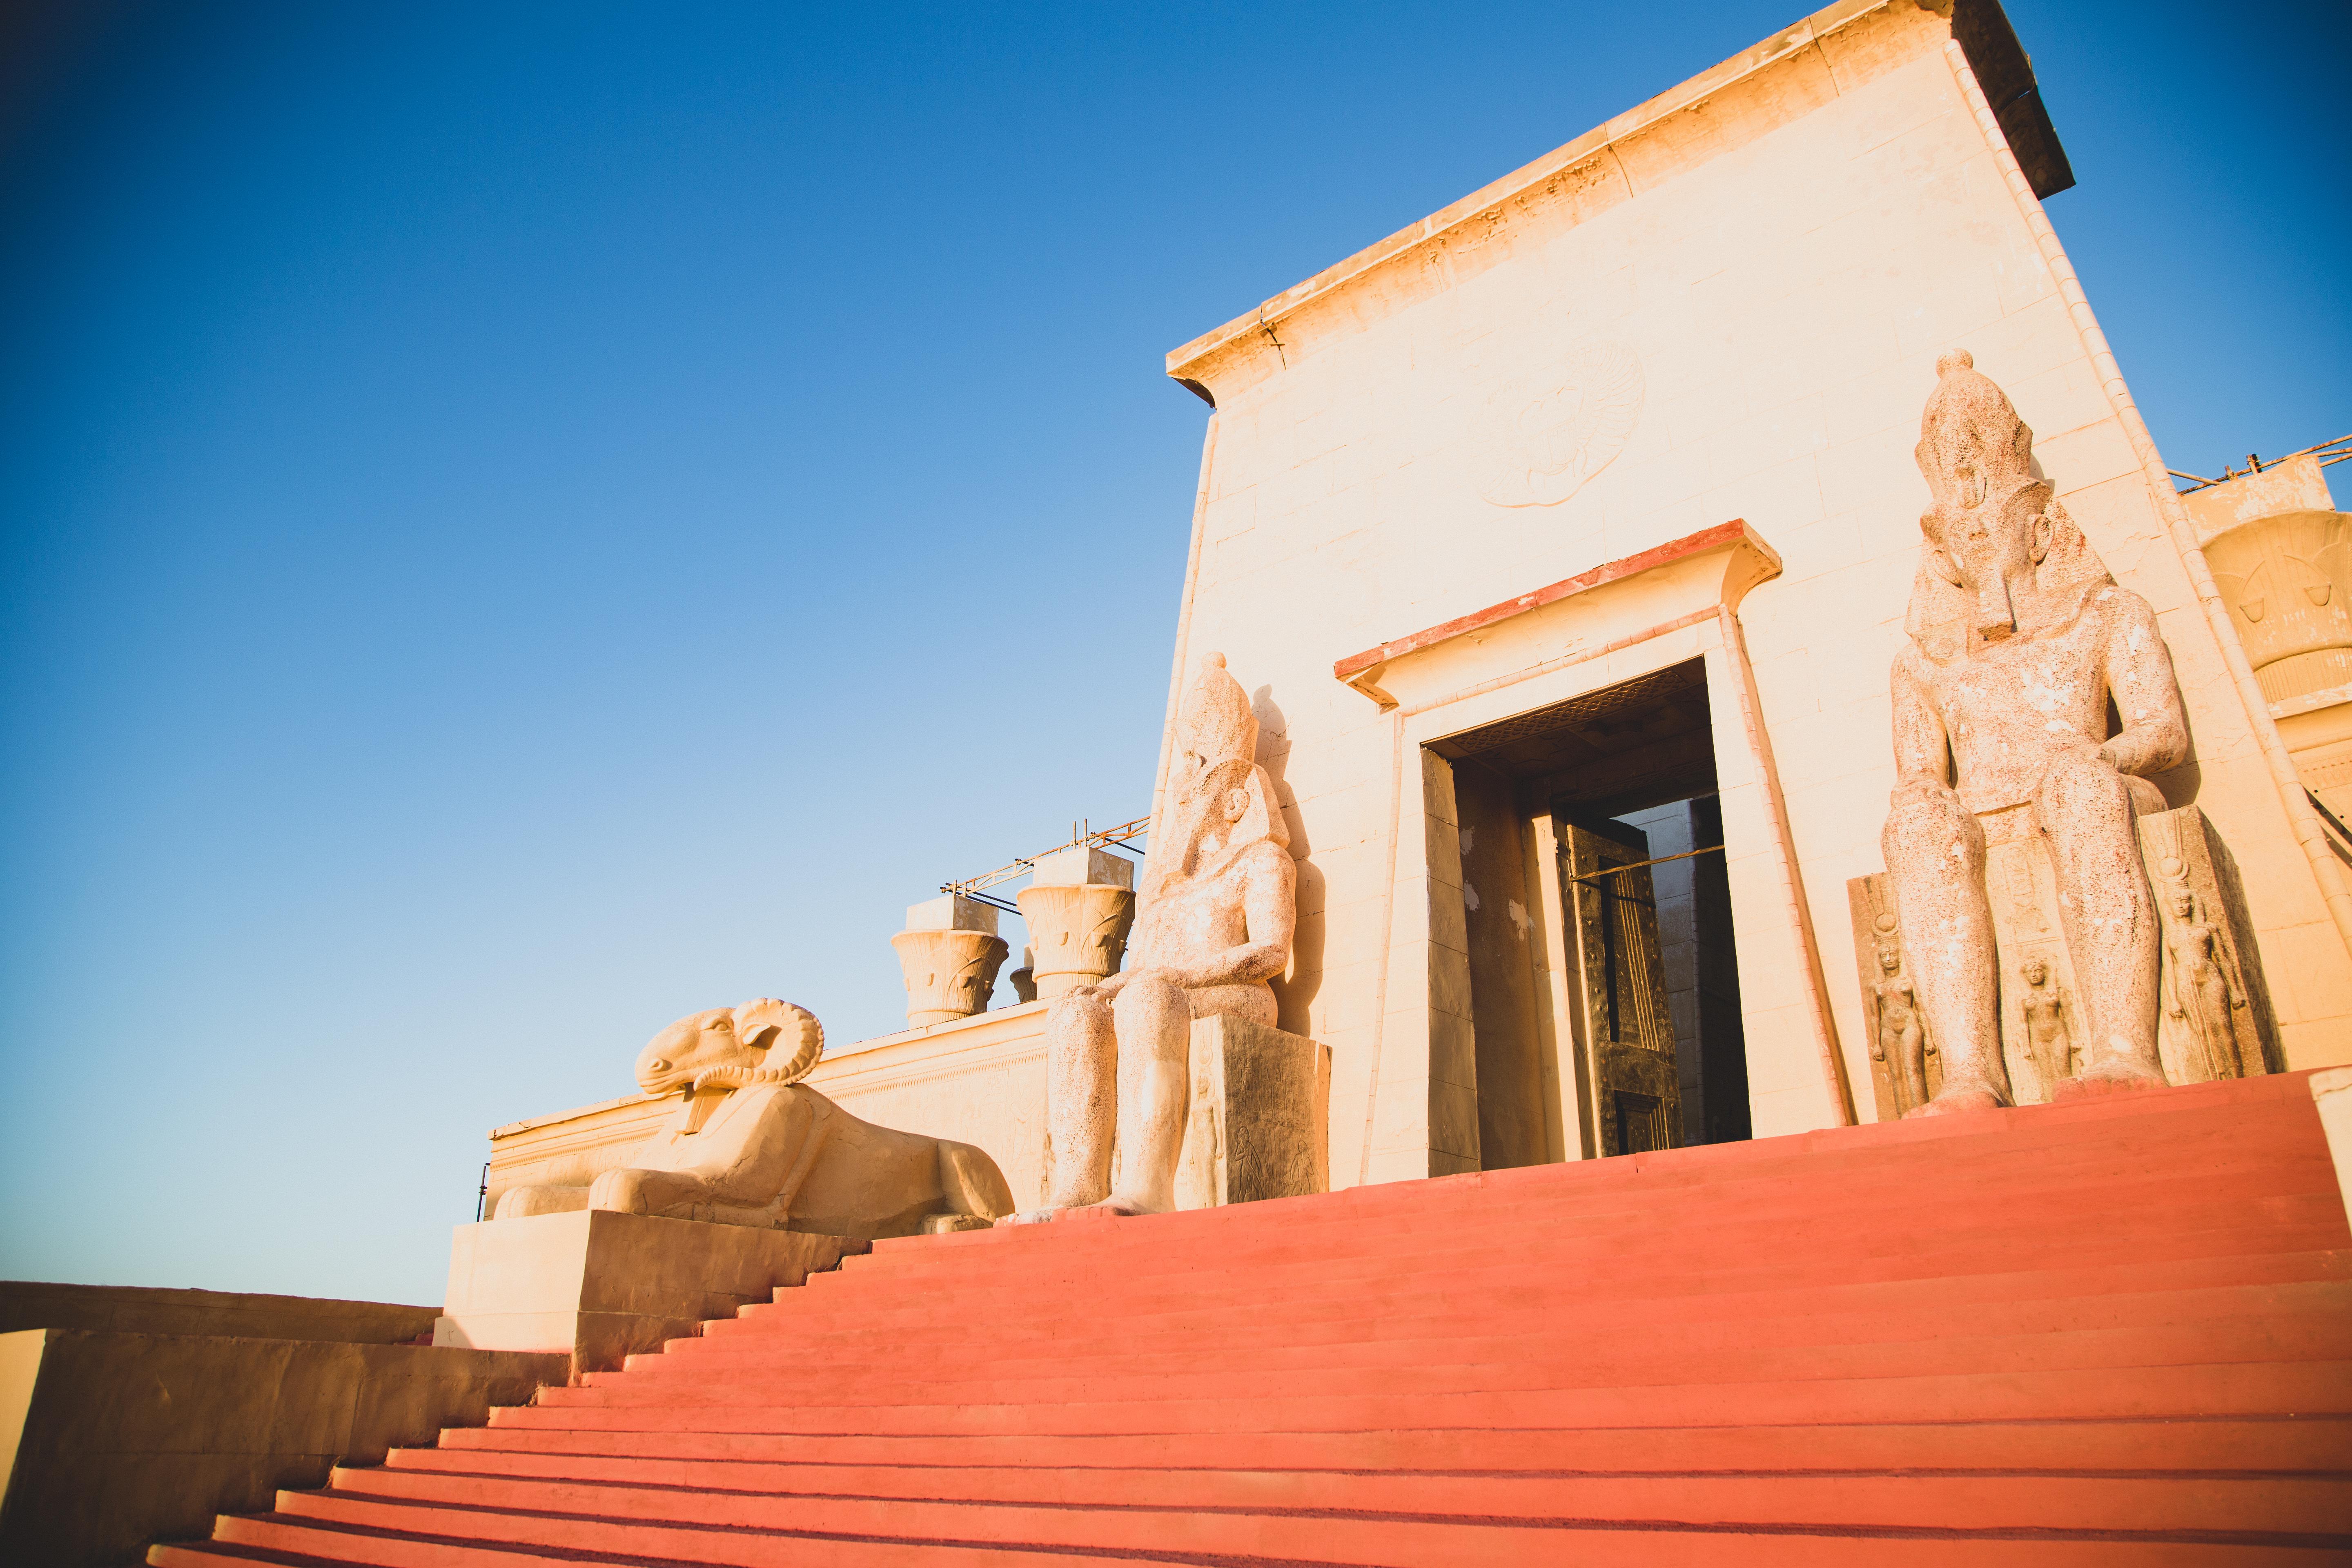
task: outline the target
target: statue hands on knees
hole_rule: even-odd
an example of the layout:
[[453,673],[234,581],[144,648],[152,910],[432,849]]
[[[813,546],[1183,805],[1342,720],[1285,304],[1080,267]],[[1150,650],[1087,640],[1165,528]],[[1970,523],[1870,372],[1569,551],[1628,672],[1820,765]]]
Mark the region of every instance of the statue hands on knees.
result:
[[681,1102],[670,1121],[631,1154],[628,1165],[601,1173],[588,1186],[519,1186],[501,1196],[497,1219],[587,1208],[870,1238],[984,1224],[1013,1208],[1009,1187],[992,1158],[973,1146],[866,1124],[798,1080],[814,1068],[823,1051],[823,1028],[813,1015],[787,1002],[762,997],[737,1007],[706,1010],[677,1021],[654,1037],[637,1059],[637,1085],[647,1094],[678,1093]]
[[[1295,922],[1295,868],[1269,777],[1254,761],[1258,728],[1246,696],[1216,654],[1210,654],[1180,716],[1177,738],[1181,750],[1143,876],[1128,969],[1055,1001],[1047,1019],[1048,1119],[1053,1155],[1046,1205],[1017,1218],[1031,1223],[1069,1209],[1096,1207],[1130,1215],[1171,1210],[1189,1099],[1191,1024],[1196,1019],[1227,1014],[1273,1027],[1277,1011],[1270,982],[1288,966]],[[1119,1154],[1119,1190],[1110,1191],[1114,1135]]]
[[[2114,582],[2033,466],[2031,434],[2000,389],[1958,352],[1942,358],[1916,456],[1935,499],[1920,523],[1926,541],[1906,626],[1910,638],[1891,672],[1897,782],[1883,837],[1928,1034],[1942,1045],[1943,1086],[1916,1114],[2010,1103],[2011,1090],[2000,1049],[1994,932],[1985,883],[1987,821],[2047,840],[2077,983],[2074,1045],[2087,1058],[2081,1080],[2088,1088],[2162,1084],[2157,1044],[2158,916],[2139,854],[2134,816],[2161,798],[2142,778],[2181,763],[2189,744],[2180,693],[2151,607]],[[2124,722],[2118,734],[2105,733],[2110,699]]]

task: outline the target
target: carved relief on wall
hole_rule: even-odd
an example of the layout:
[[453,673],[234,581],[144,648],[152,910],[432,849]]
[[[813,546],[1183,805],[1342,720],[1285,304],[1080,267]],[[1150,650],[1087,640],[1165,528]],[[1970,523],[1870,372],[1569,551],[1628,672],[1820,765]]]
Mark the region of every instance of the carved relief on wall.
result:
[[2138,825],[2145,867],[2151,879],[2162,924],[2163,970],[2159,989],[2159,1047],[2168,1079],[2176,1083],[2263,1074],[2274,1070],[2263,1041],[2273,1035],[2258,968],[2244,958],[2254,952],[2248,917],[2232,884],[2219,875],[2210,826],[2194,807],[2143,818]]
[[1940,1066],[1919,1009],[1916,988],[1905,966],[1899,909],[1890,880],[1884,873],[1851,879],[1848,888],[1864,1010],[1864,1023],[1878,1121],[1896,1120],[1927,1101],[1941,1085]]
[[1476,488],[1483,500],[1503,507],[1550,506],[1566,501],[1622,451],[1641,418],[1646,385],[1639,357],[1624,343],[1610,342],[1586,346],[1530,374],[1509,378],[1489,396],[1482,416],[1475,458]]

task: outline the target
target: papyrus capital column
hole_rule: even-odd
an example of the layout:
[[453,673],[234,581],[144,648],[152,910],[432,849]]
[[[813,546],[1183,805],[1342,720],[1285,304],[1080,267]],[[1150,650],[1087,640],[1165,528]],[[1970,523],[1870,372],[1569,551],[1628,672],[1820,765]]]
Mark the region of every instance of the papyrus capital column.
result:
[[986,1009],[999,968],[1008,952],[1008,945],[997,933],[997,910],[993,906],[961,894],[947,894],[908,907],[907,929],[891,939],[902,966],[908,1000],[907,1018],[910,1028],[946,1023]]
[[1101,981],[1118,970],[1135,912],[1132,861],[1082,845],[1037,858],[1032,886],[1019,894],[1016,900],[1030,931],[1029,955],[1035,997],[1045,1002]]
[[2352,513],[2337,510],[2318,458],[2305,454],[2183,497],[2235,632],[2301,781],[2340,821],[2352,814]]

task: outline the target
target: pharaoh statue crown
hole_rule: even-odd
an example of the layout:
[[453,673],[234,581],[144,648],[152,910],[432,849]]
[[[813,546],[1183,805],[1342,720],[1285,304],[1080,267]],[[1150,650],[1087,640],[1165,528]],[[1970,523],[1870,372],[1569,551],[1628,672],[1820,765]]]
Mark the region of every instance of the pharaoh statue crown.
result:
[[1935,515],[1965,511],[2041,482],[2032,472],[2032,432],[2018,416],[2008,397],[1995,383],[1974,369],[1973,355],[1962,349],[1943,355],[1937,362],[1938,383],[1923,411],[1921,437],[1914,455],[1936,500]]
[[2044,595],[2085,590],[2113,578],[2033,464],[2032,434],[1999,384],[1975,369],[1971,353],[1956,349],[1937,360],[1938,383],[1925,405],[1915,459],[1932,493],[1933,504],[1920,519],[1924,548],[1906,616],[1906,630],[1924,654],[1939,663],[1962,656],[1972,640],[1967,630],[1968,609],[1959,574],[1947,552],[1947,528],[1974,516],[1978,526],[2047,519],[2051,526],[2047,551],[2037,558],[2036,581]]
[[1184,771],[1180,793],[1188,798],[1205,786],[1210,776],[1224,763],[1253,763],[1260,728],[1245,691],[1226,669],[1223,655],[1211,652],[1202,658],[1200,674],[1180,713],[1177,738]]
[[1202,658],[1200,673],[1179,713],[1175,740],[1179,753],[1163,820],[1154,822],[1154,845],[1142,875],[1138,902],[1149,906],[1171,882],[1202,872],[1195,855],[1202,831],[1217,819],[1224,791],[1239,788],[1249,799],[1214,860],[1223,865],[1237,851],[1260,841],[1287,847],[1288,827],[1274,806],[1272,784],[1255,761],[1260,726],[1245,691],[1227,670],[1223,654],[1210,652]]

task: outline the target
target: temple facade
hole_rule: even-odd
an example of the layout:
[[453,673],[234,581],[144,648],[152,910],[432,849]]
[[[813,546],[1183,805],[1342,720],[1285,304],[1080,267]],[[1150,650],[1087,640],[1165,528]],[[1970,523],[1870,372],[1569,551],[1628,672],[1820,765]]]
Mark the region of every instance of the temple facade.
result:
[[[2320,472],[2179,496],[2041,204],[2073,182],[2023,53],[1999,8],[1858,0],[1821,12],[1174,350],[1167,373],[1209,405],[1154,811],[1166,815],[1182,692],[1212,651],[1245,688],[1296,876],[1297,922],[1274,1023],[1328,1051],[1318,1160],[1336,1187],[1834,1127],[1904,1114],[1937,1093],[1958,1026],[1937,1023],[1935,942],[1890,891],[1889,799],[1901,782],[1890,674],[1958,567],[1922,530],[1935,505],[1921,420],[1955,355],[2007,400],[2026,446],[2016,480],[2081,543],[2083,568],[2148,611],[2186,729],[2180,747],[2123,762],[2137,862],[2118,881],[2070,883],[2069,839],[2029,809],[1985,815],[1969,879],[1975,1004],[2000,1015],[1984,1058],[2014,1103],[2050,1099],[2093,1066],[2101,991],[2084,907],[2129,885],[2127,941],[2155,956],[2146,984],[2164,1073],[2175,1082],[2352,1062],[2352,847],[2338,819],[2352,652],[2344,560],[2288,540],[2344,532]],[[988,977],[907,960],[915,1028],[835,1050],[805,1080],[860,1116],[986,1149],[1025,1209],[1049,1184],[1045,1002],[990,992],[1004,946],[985,907],[949,899],[912,910],[901,955],[969,949]],[[591,1181],[660,1123],[664,1104],[635,1096],[498,1130],[491,1187]],[[1085,931],[1054,932],[1113,971],[1133,898],[1093,874]]]

